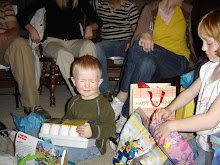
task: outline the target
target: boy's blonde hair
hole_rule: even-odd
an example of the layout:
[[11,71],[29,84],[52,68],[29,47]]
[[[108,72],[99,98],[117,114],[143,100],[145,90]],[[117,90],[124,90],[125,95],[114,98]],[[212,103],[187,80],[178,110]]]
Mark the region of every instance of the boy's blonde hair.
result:
[[[66,0],[56,0],[56,2],[60,9],[63,9],[67,7],[67,3]],[[73,0],[73,5],[72,3],[73,7],[74,8],[78,6],[78,0]]]
[[[210,37],[214,38],[214,39],[220,46],[220,8],[218,8],[208,13],[201,18],[198,25],[198,33],[200,37],[202,33],[203,33]],[[220,58],[220,49],[219,47],[216,51],[218,57],[219,56]]]
[[86,69],[88,70],[89,69],[93,69],[98,71],[98,75],[100,79],[101,77],[102,72],[102,68],[101,64],[98,59],[90,55],[86,55],[84,56],[83,56],[73,62],[72,67],[72,73],[73,77],[75,77],[77,72],[78,67],[79,68]]

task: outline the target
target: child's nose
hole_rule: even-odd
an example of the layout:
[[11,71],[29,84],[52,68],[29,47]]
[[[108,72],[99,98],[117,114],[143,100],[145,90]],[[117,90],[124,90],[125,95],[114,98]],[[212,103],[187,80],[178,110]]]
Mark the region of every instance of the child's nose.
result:
[[86,87],[90,87],[90,82],[88,81],[86,81],[85,85]]
[[208,50],[207,49],[206,43],[205,45],[203,42],[202,49],[204,51]]

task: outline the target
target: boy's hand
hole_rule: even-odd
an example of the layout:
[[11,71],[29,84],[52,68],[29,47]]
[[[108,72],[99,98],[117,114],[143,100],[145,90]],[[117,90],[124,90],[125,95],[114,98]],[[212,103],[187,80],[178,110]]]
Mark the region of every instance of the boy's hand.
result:
[[156,139],[160,138],[158,146],[159,145],[161,145],[164,139],[169,136],[172,132],[171,125],[172,127],[172,121],[168,121],[170,120],[166,121],[163,123],[155,127],[155,130],[153,135]]
[[93,135],[92,134],[91,128],[89,123],[85,123],[84,125],[79,126],[76,128],[76,132],[78,133],[80,137],[89,138]]
[[167,119],[171,114],[172,113],[169,109],[165,108],[159,108],[161,109],[157,109],[155,113],[153,115],[152,120],[156,120],[156,123],[160,123],[162,121],[162,117],[163,119]]

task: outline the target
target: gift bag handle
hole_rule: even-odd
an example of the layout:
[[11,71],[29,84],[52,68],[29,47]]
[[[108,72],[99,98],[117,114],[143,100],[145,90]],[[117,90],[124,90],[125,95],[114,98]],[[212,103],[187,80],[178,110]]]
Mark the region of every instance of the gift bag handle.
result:
[[[158,105],[154,104],[152,99],[153,97],[153,95],[151,91],[148,91],[149,95],[150,95],[150,99],[151,103],[154,107],[160,107],[158,106],[162,103],[165,93],[162,89],[162,95],[161,93],[160,101]],[[148,85],[143,82],[138,82],[138,88],[150,88]]]

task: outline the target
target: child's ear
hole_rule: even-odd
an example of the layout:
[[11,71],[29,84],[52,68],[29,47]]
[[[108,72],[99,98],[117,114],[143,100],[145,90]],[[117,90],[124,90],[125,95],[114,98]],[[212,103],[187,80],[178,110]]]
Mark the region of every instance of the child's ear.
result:
[[76,83],[74,77],[71,77],[71,81],[73,82],[74,86],[76,86]]
[[103,80],[104,79],[100,78],[98,85],[99,88],[100,86],[103,81]]

